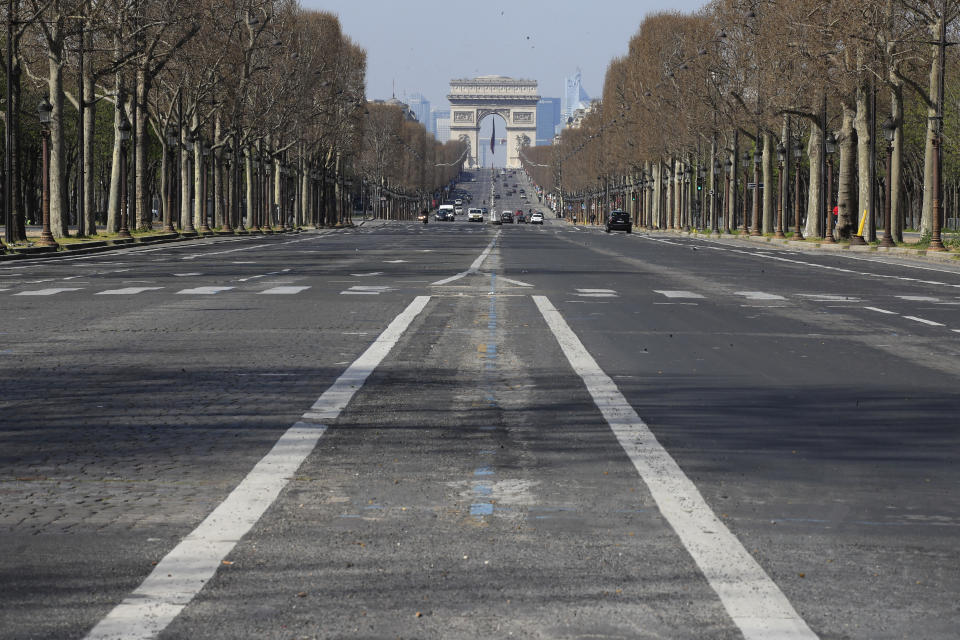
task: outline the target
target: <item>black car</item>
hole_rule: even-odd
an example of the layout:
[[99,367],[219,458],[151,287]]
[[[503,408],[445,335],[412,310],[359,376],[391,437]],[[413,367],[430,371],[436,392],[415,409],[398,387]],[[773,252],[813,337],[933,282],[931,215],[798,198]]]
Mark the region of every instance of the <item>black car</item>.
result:
[[605,231],[608,233],[614,230],[620,230],[624,231],[628,234],[632,232],[632,222],[629,213],[620,210],[616,210],[609,213],[606,219]]
[[510,212],[503,212],[501,215],[501,223],[510,224],[514,224],[514,215]]

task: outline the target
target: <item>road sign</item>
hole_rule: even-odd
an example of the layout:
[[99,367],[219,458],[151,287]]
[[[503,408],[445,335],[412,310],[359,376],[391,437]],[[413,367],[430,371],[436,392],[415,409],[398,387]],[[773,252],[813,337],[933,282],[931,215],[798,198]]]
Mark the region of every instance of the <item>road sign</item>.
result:
[[[756,188],[757,184],[758,183],[754,183],[750,182],[752,183],[747,183],[747,187],[748,189],[752,189]],[[760,183],[758,188],[763,189],[764,188],[764,184]]]

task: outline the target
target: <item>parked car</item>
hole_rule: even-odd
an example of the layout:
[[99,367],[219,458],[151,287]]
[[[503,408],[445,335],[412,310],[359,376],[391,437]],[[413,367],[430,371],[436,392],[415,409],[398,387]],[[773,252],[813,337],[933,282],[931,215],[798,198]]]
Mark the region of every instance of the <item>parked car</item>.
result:
[[543,214],[539,212],[536,212],[530,215],[530,221],[529,219],[530,224],[538,224],[542,225],[544,219]]
[[501,214],[501,224],[514,224],[514,216],[512,212],[508,211],[503,211]]
[[605,230],[608,234],[613,230],[620,230],[624,231],[628,234],[632,232],[632,222],[629,213],[620,210],[616,210],[609,213],[606,219]]

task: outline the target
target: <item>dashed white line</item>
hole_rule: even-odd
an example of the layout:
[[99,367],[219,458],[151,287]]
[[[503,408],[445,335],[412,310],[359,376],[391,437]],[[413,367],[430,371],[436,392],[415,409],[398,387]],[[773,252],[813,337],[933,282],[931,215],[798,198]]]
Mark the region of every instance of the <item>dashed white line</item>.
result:
[[912,320],[920,323],[932,326],[945,326],[944,324],[926,319],[913,316],[905,315],[901,317],[903,317],[906,319]]
[[750,300],[785,300],[785,296],[758,291],[737,291],[736,294],[744,297]]
[[234,287],[228,286],[204,286],[193,288],[180,290],[176,294],[197,295],[210,295],[229,290],[234,289]]
[[610,378],[599,366],[554,306],[543,296],[532,297],[574,370],[583,380],[588,391],[650,491],[660,510],[717,594],[733,621],[748,640],[805,640],[817,638],[770,577],[712,511],[698,490],[656,438]]
[[96,293],[95,295],[133,295],[148,291],[161,289],[164,287],[129,287],[125,288],[101,291]]
[[170,624],[213,576],[224,559],[270,506],[327,429],[327,422],[335,419],[403,335],[407,328],[429,301],[430,296],[419,296],[413,301],[311,407],[301,420],[292,425],[220,505],[195,529],[161,560],[140,586],[109,613],[86,636],[86,640],[137,640],[155,638]]
[[290,295],[299,293],[310,288],[310,286],[278,286],[259,292],[260,295]]
[[705,298],[702,294],[682,290],[654,290],[655,292],[670,298],[701,299]]
[[49,296],[64,292],[77,291],[82,289],[80,288],[48,288],[37,290],[20,292],[12,295],[19,296]]
[[896,312],[887,310],[880,308],[868,306],[863,307],[868,310],[874,311],[879,313],[891,315],[898,315]]

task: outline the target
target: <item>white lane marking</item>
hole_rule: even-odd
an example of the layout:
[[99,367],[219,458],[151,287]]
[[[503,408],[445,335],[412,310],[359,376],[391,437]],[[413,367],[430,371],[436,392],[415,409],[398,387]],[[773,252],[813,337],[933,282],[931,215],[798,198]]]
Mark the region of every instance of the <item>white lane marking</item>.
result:
[[308,286],[278,286],[259,292],[260,295],[286,295],[297,294],[312,287]]
[[944,324],[937,322],[914,316],[904,315],[903,317],[917,322],[932,326],[945,326]]
[[575,295],[582,297],[618,297],[616,290],[606,289],[582,289],[578,288]]
[[748,640],[813,639],[817,638],[770,577],[712,511],[694,484],[658,441],[612,380],[599,366],[554,306],[543,296],[532,297],[575,372],[583,379],[585,386],[651,493],[659,508],[718,596],[734,622]]
[[377,286],[370,286],[356,285],[347,290],[339,292],[342,295],[377,295],[393,290],[388,286],[381,285]]
[[879,313],[891,315],[897,315],[897,312],[887,310],[880,308],[868,306],[863,307],[868,310],[874,311]]
[[700,294],[688,291],[678,290],[653,290],[656,292],[670,298],[704,299],[704,296]]
[[327,422],[335,419],[403,335],[405,331],[430,300],[430,296],[418,296],[398,315],[373,343],[318,399],[300,421],[292,425],[231,493],[205,520],[164,557],[138,587],[95,626],[85,640],[135,640],[155,638],[171,623],[213,576],[239,540],[248,533],[286,485],[327,429]]
[[172,274],[173,276],[178,277],[185,277],[200,276],[204,274],[197,272],[190,272],[188,273],[176,273]]
[[440,286],[462,278],[469,275],[477,273],[479,268],[486,259],[500,237],[502,230],[499,230],[487,246],[468,268],[467,270],[450,277],[431,283],[431,286]]
[[796,294],[797,296],[809,299],[813,301],[849,302],[860,302],[860,298],[833,294],[821,294]]
[[389,260],[383,262],[385,263],[389,263],[391,264],[404,263],[408,261],[401,259],[398,259],[394,260]]
[[204,257],[214,255],[218,255],[250,250],[270,246],[267,244],[260,244],[222,251],[198,253],[181,257],[180,260],[192,260],[200,257]]
[[926,302],[938,302],[941,300],[939,298],[930,296],[903,296],[899,295],[894,297],[907,301]]
[[506,278],[502,276],[499,276],[499,280],[511,284],[524,287],[532,287],[533,285],[525,282],[512,279]]
[[77,291],[82,288],[48,288],[37,290],[20,292],[12,295],[19,296],[45,296],[54,295],[62,292]]
[[785,296],[758,291],[737,291],[736,294],[751,300],[785,300]]
[[356,277],[368,277],[381,275],[384,273],[382,272],[372,272],[370,273],[358,273],[350,274],[351,276]]
[[204,286],[193,288],[180,290],[176,294],[199,295],[210,295],[220,293],[218,292],[234,289],[232,286]]
[[162,289],[164,287],[129,287],[125,288],[111,290],[107,290],[96,293],[95,295],[132,295],[141,293],[147,291]]

